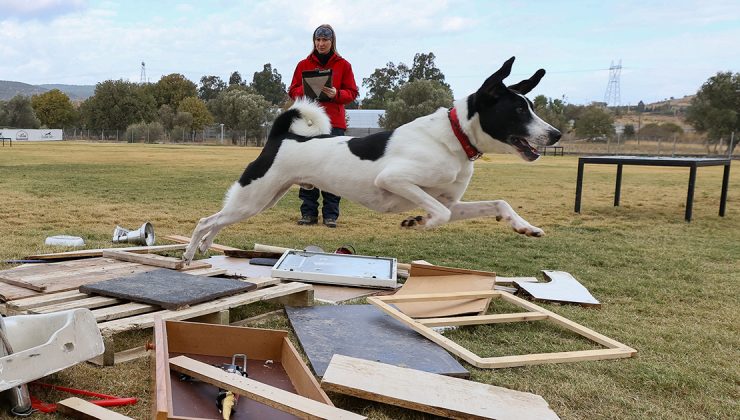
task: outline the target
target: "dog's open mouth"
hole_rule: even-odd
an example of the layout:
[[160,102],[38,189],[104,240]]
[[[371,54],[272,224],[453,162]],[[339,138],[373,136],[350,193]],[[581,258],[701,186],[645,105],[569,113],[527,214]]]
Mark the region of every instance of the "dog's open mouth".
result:
[[529,144],[524,138],[520,137],[513,136],[509,138],[509,144],[514,147],[523,159],[527,161],[534,161],[538,159],[540,155],[537,149]]

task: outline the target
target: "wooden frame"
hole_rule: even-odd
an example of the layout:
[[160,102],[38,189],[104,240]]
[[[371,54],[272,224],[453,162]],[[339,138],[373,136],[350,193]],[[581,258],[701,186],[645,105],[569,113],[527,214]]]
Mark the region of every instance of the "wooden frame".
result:
[[[559,363],[589,360],[599,360],[632,357],[638,352],[632,348],[525,300],[508,293],[500,291],[466,292],[447,294],[434,294],[395,296],[379,296],[366,298],[368,301],[394,318],[405,323],[422,335],[474,366],[481,368],[499,368],[549,363]],[[493,357],[481,357],[433,330],[432,326],[450,326],[477,325],[497,323],[530,321],[548,320],[582,336],[607,348],[603,349]],[[437,318],[415,320],[389,305],[389,303],[453,300],[463,298],[500,298],[530,312]]]

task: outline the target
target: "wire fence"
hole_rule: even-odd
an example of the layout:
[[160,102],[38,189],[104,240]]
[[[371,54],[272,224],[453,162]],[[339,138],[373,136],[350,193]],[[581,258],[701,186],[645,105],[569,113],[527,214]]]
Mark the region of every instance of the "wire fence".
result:
[[171,130],[156,126],[131,126],[127,130],[107,129],[64,128],[63,133],[65,140],[99,141],[110,142],[145,143],[212,144],[219,144],[245,146],[264,146],[271,126],[265,126],[258,132],[232,129],[218,125],[209,126],[200,130],[185,130],[177,127]]

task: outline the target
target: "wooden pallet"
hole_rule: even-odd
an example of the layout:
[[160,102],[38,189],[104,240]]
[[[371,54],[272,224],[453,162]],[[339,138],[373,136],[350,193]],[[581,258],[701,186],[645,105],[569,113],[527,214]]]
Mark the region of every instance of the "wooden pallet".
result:
[[96,364],[108,366],[145,356],[148,350],[143,346],[114,353],[116,335],[123,332],[153,327],[155,316],[165,320],[187,320],[210,323],[229,324],[230,309],[239,307],[260,301],[276,299],[291,306],[309,306],[313,304],[313,289],[311,285],[300,283],[280,283],[280,279],[268,278],[251,278],[246,280],[259,286],[257,290],[221,298],[179,310],[166,310],[154,305],[132,302],[121,299],[88,295],[75,290],[43,295],[7,302],[4,309],[7,315],[48,313],[77,308],[87,308],[91,310],[97,321],[105,343],[105,353],[90,361]]

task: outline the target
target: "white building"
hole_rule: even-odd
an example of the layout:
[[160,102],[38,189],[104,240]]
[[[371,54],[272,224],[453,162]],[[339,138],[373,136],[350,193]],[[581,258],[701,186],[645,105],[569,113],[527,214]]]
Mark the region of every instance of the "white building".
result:
[[363,136],[382,131],[384,130],[378,123],[378,119],[385,114],[385,110],[347,109],[346,113],[348,121],[348,128],[345,135],[354,136]]

